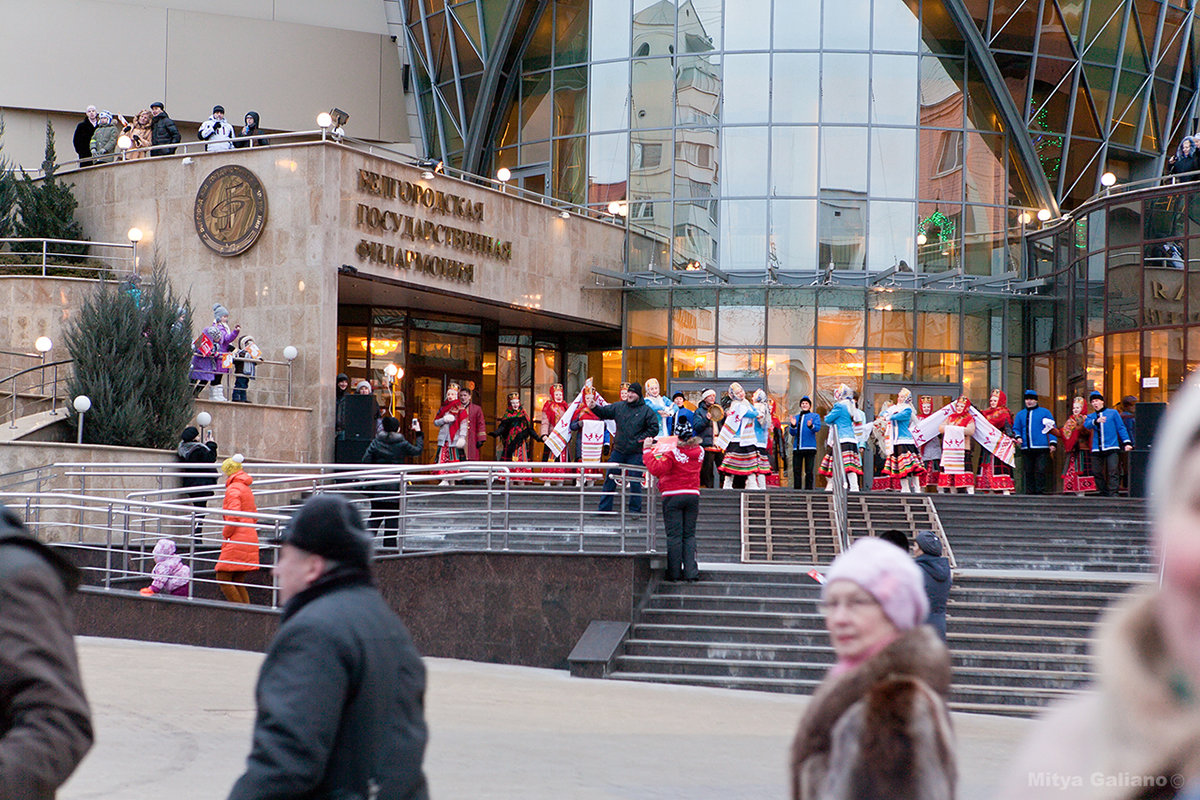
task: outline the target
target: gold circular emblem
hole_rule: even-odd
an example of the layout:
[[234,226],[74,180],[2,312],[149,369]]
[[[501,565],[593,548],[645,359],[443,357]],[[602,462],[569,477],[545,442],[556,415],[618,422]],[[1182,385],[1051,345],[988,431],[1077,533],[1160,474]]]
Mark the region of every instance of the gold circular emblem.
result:
[[251,247],[264,227],[267,209],[267,200],[264,187],[256,176],[243,166],[227,165],[216,169],[205,178],[197,193],[194,209],[194,224],[199,237],[207,247],[222,256],[234,256],[245,252]]

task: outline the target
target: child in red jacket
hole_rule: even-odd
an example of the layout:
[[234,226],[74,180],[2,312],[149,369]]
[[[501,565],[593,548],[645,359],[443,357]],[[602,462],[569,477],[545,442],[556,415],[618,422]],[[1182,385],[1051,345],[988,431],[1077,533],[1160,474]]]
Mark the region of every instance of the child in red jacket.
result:
[[645,440],[643,458],[645,466],[659,480],[668,551],[666,579],[670,581],[684,580],[699,581],[699,572],[696,560],[695,529],[698,515],[700,476],[704,455],[698,436],[681,442],[675,435]]

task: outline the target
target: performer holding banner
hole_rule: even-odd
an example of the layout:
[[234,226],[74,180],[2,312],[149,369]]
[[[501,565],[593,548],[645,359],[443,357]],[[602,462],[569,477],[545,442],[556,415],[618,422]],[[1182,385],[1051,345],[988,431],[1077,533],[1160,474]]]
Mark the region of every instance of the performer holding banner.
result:
[[[938,483],[939,467],[942,450],[940,435],[935,434],[927,441],[918,444],[921,459],[924,470],[923,488],[936,488]],[[932,407],[933,399],[931,395],[920,396],[915,422],[918,426],[934,413]]]
[[925,472],[910,428],[915,415],[915,410],[911,403],[911,391],[903,387],[898,394],[896,404],[886,407],[881,415],[888,422],[888,438],[892,449],[884,465],[884,473],[899,481],[900,491],[904,493],[920,492],[920,480]]
[[[554,429],[567,410],[567,405],[564,401],[564,386],[557,383],[551,387],[550,398],[543,403],[541,410],[540,436],[534,437],[543,442],[542,461],[549,461],[552,457],[552,452],[549,447],[545,445],[546,438]],[[552,483],[558,483],[557,478],[565,474],[563,470],[545,470],[542,475]],[[563,462],[570,461],[569,448],[564,448],[558,454],[556,460]]]
[[[854,406],[853,392],[847,384],[840,384],[834,392],[835,404],[824,419],[825,424],[836,428],[848,487],[850,491],[859,491],[859,481],[862,476],[862,464],[857,435],[855,429],[856,418],[863,418],[862,413]],[[828,479],[833,478],[834,460],[833,454],[830,450],[825,456],[817,472]],[[826,485],[826,491],[833,491],[831,479]]]
[[[1015,488],[1011,469],[1002,462],[997,462],[990,451],[984,450],[981,455],[979,475],[975,486],[982,491],[994,491],[1009,495]],[[1008,437],[1012,435],[1013,417],[1006,405],[1006,395],[1001,389],[994,389],[990,394],[989,407],[982,412],[983,416],[994,426]]]
[[920,447],[942,434],[942,473],[939,477],[939,488],[967,488],[973,495],[974,475],[965,469],[966,453],[969,446],[969,438],[973,437],[985,449],[994,454],[997,460],[1012,467],[1014,460],[1014,440],[1007,436],[993,425],[963,396],[938,411],[922,419],[912,431],[915,443]]
[[[729,392],[732,401],[720,433],[715,440],[715,445],[724,450],[725,455],[719,470],[725,475],[723,489],[736,488],[733,481],[744,479],[746,488],[760,488],[757,484],[760,471],[760,455],[756,430],[760,413],[766,414],[765,405],[761,409],[747,400],[745,391],[739,382],[730,383]],[[763,455],[765,458],[765,429],[764,425]]]
[[[579,461],[599,464],[602,460],[602,451],[611,429],[615,427],[614,423],[602,420],[591,410],[591,406],[603,406],[608,404],[594,388],[590,377],[580,392],[559,418],[550,433],[544,437],[544,446],[559,461],[569,461],[569,444],[572,432],[579,431]],[[584,470],[578,480],[601,475],[598,470]]]

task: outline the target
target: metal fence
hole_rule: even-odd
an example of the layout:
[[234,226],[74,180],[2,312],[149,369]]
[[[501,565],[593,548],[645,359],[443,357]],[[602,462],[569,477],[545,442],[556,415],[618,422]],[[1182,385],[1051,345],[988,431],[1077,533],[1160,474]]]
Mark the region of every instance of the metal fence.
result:
[[61,360],[41,363],[21,369],[0,379],[0,392],[8,395],[8,402],[0,406],[0,423],[7,423],[10,429],[17,429],[16,419],[27,414],[48,409],[53,414],[59,413],[60,400],[66,401],[73,360]]
[[[596,510],[602,497],[597,464],[540,462],[463,462],[454,464],[378,466],[247,464],[258,509],[256,513],[235,512],[258,531],[262,564],[274,563],[274,541],[296,508],[313,493],[336,492],[346,495],[361,512],[380,554],[457,550],[529,552],[623,553],[654,552],[657,506],[652,476],[639,466],[618,466],[613,511]],[[212,583],[226,521],[216,471],[210,465],[65,463],[0,475],[0,500],[14,509],[41,540],[60,543],[90,554],[85,572],[89,584],[113,588],[137,588],[148,583],[154,544],[163,537],[172,539],[197,583]],[[199,473],[213,476],[212,486],[180,487],[180,478]],[[642,510],[626,510],[636,483],[647,482]]]
[[[0,274],[9,273],[37,275],[41,277],[56,276],[124,279],[137,272],[137,246],[132,242],[116,243],[46,238],[0,238]],[[82,249],[84,254],[61,252],[63,248]],[[22,245],[29,246],[18,249]]]

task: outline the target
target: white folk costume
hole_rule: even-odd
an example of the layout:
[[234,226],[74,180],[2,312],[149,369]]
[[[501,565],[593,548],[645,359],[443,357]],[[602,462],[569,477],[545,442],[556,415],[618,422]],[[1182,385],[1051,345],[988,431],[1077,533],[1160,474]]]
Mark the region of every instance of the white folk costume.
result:
[[[941,451],[941,439],[940,434],[936,434],[922,443],[918,441],[918,448],[924,471],[923,488],[937,487]],[[915,425],[919,426],[930,416],[934,413],[932,406],[933,400],[932,396],[925,395],[919,397]]]
[[[551,388],[550,398],[543,403],[541,408],[540,433],[543,444],[543,461],[550,460],[552,452],[546,443],[546,439],[554,429],[566,412],[568,407],[564,400],[564,386],[556,383]],[[563,448],[553,459],[562,462],[570,461],[570,448]],[[566,470],[556,470],[546,469],[542,474],[548,477],[556,477],[564,474]]]
[[[852,391],[848,385],[840,384],[834,393],[835,403],[824,419],[826,425],[836,429],[846,480],[850,491],[859,491],[859,480],[862,476],[862,462],[859,447],[859,435],[865,435],[868,430],[862,426],[866,416],[854,404]],[[828,478],[833,478],[834,459],[832,451],[827,452],[817,473]],[[828,482],[826,489],[832,491],[832,482]]]
[[911,429],[916,413],[911,403],[911,391],[904,387],[898,394],[896,404],[886,407],[881,415],[887,422],[887,436],[890,449],[884,468],[884,473],[897,481],[900,491],[910,493],[919,491],[924,469]]
[[[758,437],[756,431],[756,421],[765,406],[748,401],[740,384],[730,385],[730,395],[733,401],[725,416],[722,429],[714,441],[715,446],[723,449],[725,454],[719,470],[726,475],[723,488],[731,488],[734,476],[746,476],[748,488],[757,488],[757,477],[760,473],[761,464],[760,455],[765,457],[765,444],[761,455],[758,446]],[[755,486],[749,483],[753,477]]]

